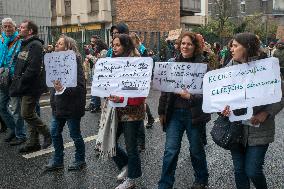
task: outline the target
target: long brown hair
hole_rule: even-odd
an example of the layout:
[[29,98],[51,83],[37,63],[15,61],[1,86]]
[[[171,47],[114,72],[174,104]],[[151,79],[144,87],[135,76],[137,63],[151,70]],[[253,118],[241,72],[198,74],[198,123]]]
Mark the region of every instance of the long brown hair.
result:
[[193,56],[195,57],[202,54],[203,50],[200,43],[200,40],[198,40],[198,36],[195,33],[186,31],[187,32],[183,32],[179,37],[177,43],[179,46],[180,47],[181,47],[181,43],[183,38],[187,36],[190,38],[194,46],[195,46]]
[[[129,35],[125,34],[117,34],[119,35],[115,35],[114,39],[117,38],[119,39],[120,43],[123,48],[123,52],[124,51],[122,55],[121,55],[122,57],[135,56],[140,56],[139,52],[138,51],[135,47]],[[115,57],[114,53],[113,56],[114,57]]]

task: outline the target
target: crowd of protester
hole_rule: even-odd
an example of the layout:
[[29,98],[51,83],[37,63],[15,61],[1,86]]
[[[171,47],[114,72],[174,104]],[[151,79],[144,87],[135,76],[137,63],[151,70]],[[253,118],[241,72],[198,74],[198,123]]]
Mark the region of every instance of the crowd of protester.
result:
[[[101,113],[103,105],[108,102],[121,103],[127,99],[127,106],[117,108],[117,130],[115,138],[116,153],[112,158],[121,172],[116,179],[121,182],[115,189],[130,189],[136,186],[135,180],[142,176],[140,153],[145,150],[145,129],[144,125],[145,115],[147,115],[147,121],[146,128],[152,128],[155,121],[145,97],[128,98],[119,96],[111,96],[103,100],[97,96],[92,96],[90,104],[86,106],[86,85],[90,85],[97,61],[101,58],[110,57],[156,57],[153,50],[147,49],[137,33],[133,32],[130,33],[127,25],[122,23],[112,26],[111,31],[112,40],[110,48],[99,36],[92,36],[89,45],[84,46],[85,59],[83,60],[75,40],[65,35],[60,36],[55,46],[51,45],[44,47],[42,40],[38,38],[38,26],[29,20],[22,21],[18,29],[12,18],[3,18],[2,25],[0,59],[0,71],[8,69],[10,81],[7,85],[0,85],[0,113],[1,133],[8,131],[7,137],[3,140],[12,146],[23,145],[20,149],[19,153],[30,153],[53,146],[55,151],[48,164],[44,166],[46,171],[55,171],[64,168],[64,150],[62,132],[66,122],[75,145],[75,156],[74,161],[67,170],[81,170],[87,165],[85,159],[85,145],[80,131],[81,119],[87,110],[93,113]],[[189,152],[194,173],[195,180],[191,187],[193,189],[204,189],[209,187],[208,179],[209,175],[204,147],[207,143],[206,134],[206,124],[211,120],[211,116],[202,111],[203,95],[192,94],[185,89],[178,93],[171,93],[161,92],[158,107],[158,113],[161,127],[166,134],[166,138],[161,177],[158,183],[158,189],[165,189],[173,188],[182,139],[185,131],[189,144]],[[273,56],[279,59],[282,75],[284,67],[284,41],[269,44],[268,48],[263,48],[259,39],[255,34],[247,33],[240,33],[235,36],[222,48],[220,43],[216,42],[212,45],[206,42],[202,35],[184,31],[177,40],[167,41],[168,47],[171,52],[166,61],[173,62],[204,63],[208,65],[208,71]],[[231,151],[234,168],[236,188],[241,189],[249,189],[251,181],[257,189],[267,189],[266,177],[263,172],[263,167],[266,153],[270,143],[274,142],[275,125],[274,121],[275,115],[284,107],[284,98],[281,102],[254,108],[254,112],[251,120],[252,124],[260,124],[259,128],[244,125],[244,134],[243,145]],[[77,70],[77,87],[64,87],[59,80],[53,82],[54,87],[49,89],[52,114],[50,126],[44,123],[40,117],[39,100],[42,94],[48,92],[45,84],[43,58],[45,53],[57,52],[71,50],[76,54]],[[229,116],[231,112],[228,104],[219,115]],[[117,142],[123,133],[125,143],[125,151]],[[41,134],[44,138],[41,145],[40,138]],[[97,150],[100,151],[100,146],[96,146]]]

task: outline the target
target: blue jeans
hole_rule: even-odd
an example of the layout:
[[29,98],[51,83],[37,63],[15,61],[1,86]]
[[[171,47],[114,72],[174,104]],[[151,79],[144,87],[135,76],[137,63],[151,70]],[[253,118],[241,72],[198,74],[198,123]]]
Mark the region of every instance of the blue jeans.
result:
[[265,155],[269,145],[262,145],[260,146],[248,146],[244,149],[239,148],[241,149],[232,150],[231,153],[233,161],[235,178],[236,185],[238,189],[249,189],[250,187],[250,179],[254,185],[256,189],[267,189],[266,177],[265,176],[263,172],[263,167]]
[[195,182],[201,184],[208,184],[208,173],[206,157],[202,137],[202,127],[198,125],[192,126],[192,120],[190,110],[184,109],[175,109],[172,115],[168,125],[166,129],[166,139],[164,155],[163,160],[162,174],[159,183],[159,189],[165,189],[172,188],[175,180],[175,172],[178,160],[178,156],[180,152],[182,138],[185,130],[189,143],[189,148],[192,165],[194,170]]
[[[15,133],[16,137],[19,138],[26,138],[26,132],[24,124],[24,120],[22,116],[21,115],[21,98],[19,97],[10,97],[9,95],[9,91],[7,90],[2,90],[1,88],[0,93],[0,115],[2,118],[4,122],[11,131],[13,133]],[[11,111],[9,109],[9,101],[11,105],[12,106]]]
[[117,131],[117,140],[122,133],[124,134],[126,149],[126,153],[117,143],[116,156],[113,157],[113,159],[119,169],[121,169],[125,166],[128,165],[128,176],[130,179],[134,179],[140,177],[142,174],[141,167],[141,163],[140,156],[138,151],[137,140],[139,132],[139,127],[144,124],[143,121],[129,121],[125,122],[119,122],[118,128]]
[[94,106],[94,108],[100,108],[101,106],[101,98],[96,96],[91,96],[91,104],[95,105]]
[[75,162],[85,162],[85,146],[84,141],[81,134],[80,127],[80,118],[78,119],[72,118],[74,119],[55,118],[53,115],[51,125],[51,133],[52,141],[55,151],[53,158],[54,163],[57,164],[63,164],[63,160],[64,152],[63,154],[64,148],[63,143],[62,132],[66,122],[67,122],[68,128],[69,128],[70,136],[73,140],[75,145]]

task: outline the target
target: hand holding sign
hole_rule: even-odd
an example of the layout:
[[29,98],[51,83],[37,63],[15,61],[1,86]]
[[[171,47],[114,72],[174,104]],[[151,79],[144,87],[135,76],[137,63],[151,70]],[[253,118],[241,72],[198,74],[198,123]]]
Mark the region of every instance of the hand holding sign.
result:
[[147,58],[121,57],[119,58],[100,58],[96,64],[93,78],[91,94],[94,96],[107,97],[114,95],[124,97],[147,97],[150,89],[151,76],[152,72],[153,63],[153,59],[148,57]]
[[[230,105],[230,109],[233,110],[243,108],[250,108],[263,105],[275,103],[280,101],[282,97],[281,84],[279,61],[277,58],[272,57],[270,58],[254,61],[246,64],[241,64],[224,68],[217,70],[211,71],[205,74],[203,82],[204,83],[203,94],[203,111],[207,113],[218,112],[222,111],[226,105]],[[258,121],[262,121],[262,119],[258,119]]]
[[180,93],[185,89],[189,91],[193,94],[202,94],[203,80],[204,75],[207,71],[207,64],[199,63],[174,62],[156,62],[155,65],[153,83],[153,87],[158,90],[165,92],[169,92]]
[[74,52],[75,51],[67,50],[69,51],[65,51],[48,53],[44,56],[44,61],[46,73],[46,83],[48,87],[53,87],[54,81],[60,81],[61,85],[65,87],[76,87],[77,85],[77,67],[76,56]]

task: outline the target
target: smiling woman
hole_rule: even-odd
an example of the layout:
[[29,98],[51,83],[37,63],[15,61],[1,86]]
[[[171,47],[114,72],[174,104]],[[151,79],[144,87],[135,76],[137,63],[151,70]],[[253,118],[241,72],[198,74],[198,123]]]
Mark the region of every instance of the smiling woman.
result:
[[[202,95],[197,95],[191,94],[189,90],[184,89],[179,94],[162,92],[160,97],[158,111],[161,125],[166,133],[166,137],[165,150],[163,160],[163,165],[161,178],[159,182],[159,189],[172,188],[175,180],[174,176],[178,160],[178,156],[180,151],[182,138],[185,131],[186,131],[190,148],[189,147],[192,165],[194,169],[195,181],[191,189],[206,189],[208,182],[208,173],[206,157],[204,147],[206,141],[205,128],[206,124],[210,119],[210,115],[203,113],[201,108],[202,102]],[[202,51],[200,43],[196,34],[189,32],[185,32],[180,35],[177,45],[180,49],[181,54],[173,61],[179,62],[198,63],[204,63],[205,59],[202,55]]]

